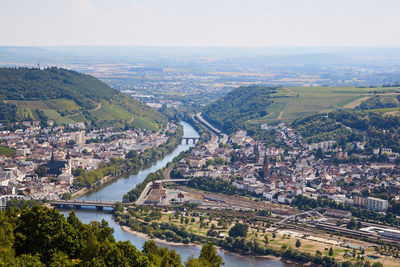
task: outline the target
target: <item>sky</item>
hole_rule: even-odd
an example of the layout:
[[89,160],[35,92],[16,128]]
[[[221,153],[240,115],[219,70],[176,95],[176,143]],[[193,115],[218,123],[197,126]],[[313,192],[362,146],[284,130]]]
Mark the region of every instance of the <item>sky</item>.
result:
[[0,45],[7,46],[105,45],[148,46],[217,46],[250,47],[285,46],[400,46],[400,0],[395,0],[0,0]]

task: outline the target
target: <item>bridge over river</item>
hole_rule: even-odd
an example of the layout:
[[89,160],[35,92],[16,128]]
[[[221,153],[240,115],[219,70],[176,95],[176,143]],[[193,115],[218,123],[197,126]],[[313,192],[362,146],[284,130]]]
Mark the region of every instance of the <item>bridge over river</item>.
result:
[[199,137],[182,137],[181,140],[181,144],[183,140],[185,143],[185,144],[189,144],[189,141],[192,141],[192,144],[195,144],[199,139]]
[[[76,200],[72,201],[66,200],[58,200],[56,201],[50,202],[50,205],[58,208],[62,208],[66,209],[69,208],[80,209],[83,207],[96,207],[97,210],[102,210],[106,207],[108,208],[112,208],[115,202],[99,201],[90,201]],[[134,203],[121,203],[125,206],[130,206],[134,205]]]

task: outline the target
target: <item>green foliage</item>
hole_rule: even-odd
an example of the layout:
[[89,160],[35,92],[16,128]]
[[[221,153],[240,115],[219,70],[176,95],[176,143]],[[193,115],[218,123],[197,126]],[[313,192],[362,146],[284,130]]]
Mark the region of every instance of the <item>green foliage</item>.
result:
[[390,148],[395,152],[400,152],[400,144],[398,141],[400,138],[400,117],[376,112],[364,112],[336,111],[334,112],[314,115],[295,120],[291,125],[295,130],[303,136],[304,140],[310,143],[331,140],[335,140],[339,146],[346,149],[346,145],[354,141],[365,142],[365,147],[366,151],[372,152],[372,149],[377,147],[382,148]]
[[146,105],[131,97],[125,95],[107,85],[94,77],[65,69],[52,67],[44,69],[14,68],[0,68],[0,121],[5,123],[22,120],[39,120],[44,121],[50,118],[59,124],[90,121],[94,127],[115,126],[125,126],[142,128],[154,131],[159,130],[166,120],[165,116],[155,111]]
[[68,192],[64,193],[61,197],[61,199],[66,200],[71,200],[72,196],[72,194]]
[[210,242],[204,245],[203,245],[199,258],[199,260],[205,262],[207,266],[208,265],[213,267],[217,267],[223,265],[224,263],[221,257],[221,256],[218,255],[214,245]]
[[236,223],[229,231],[229,236],[232,237],[247,237],[248,225],[239,223]]
[[4,122],[8,122],[15,121],[16,119],[17,107],[14,105],[6,103],[0,102],[0,121]]
[[[0,266],[80,266],[130,266],[145,267],[149,266],[160,267],[165,266],[182,267],[181,257],[174,250],[158,247],[153,241],[149,241],[144,244],[143,252],[138,251],[129,241],[115,241],[113,235],[113,229],[109,227],[106,221],[82,224],[72,211],[67,219],[55,209],[50,209],[43,206],[35,206],[31,209],[27,208],[23,210],[11,208],[6,211],[0,211]],[[204,266],[219,266],[223,263],[212,245],[208,245],[202,250],[201,261],[209,265]]]
[[16,152],[16,150],[14,149],[2,146],[0,146],[0,155],[4,155],[8,157],[14,156]]
[[22,210],[26,208],[31,208],[34,206],[38,205],[42,205],[42,203],[40,200],[32,199],[27,200],[17,199],[12,199],[8,201],[7,200],[6,208],[18,208]]
[[211,179],[203,177],[194,177],[188,181],[188,186],[194,188],[206,191],[218,193],[222,193],[230,195],[232,195],[236,193],[239,193],[239,190],[235,187],[231,185],[228,181],[221,179]]
[[357,105],[356,109],[361,110],[377,109],[390,108],[394,108],[399,107],[399,96],[393,97],[395,96],[388,97],[384,97],[377,95],[376,95],[364,101],[358,106]]
[[[170,135],[165,144],[162,144],[157,147],[149,148],[139,154],[133,151],[129,151],[125,159],[113,159],[109,162],[101,165],[96,169],[88,172],[83,169],[77,169],[72,172],[75,177],[74,184],[80,186],[85,186],[90,187],[99,183],[102,178],[106,176],[110,176],[115,177],[120,174],[128,171],[137,170],[144,166],[144,165],[161,158],[178,146],[180,142],[180,138],[183,134],[183,130],[182,127],[178,127],[176,131]],[[144,181],[137,186],[145,186]],[[136,200],[131,192],[132,201]],[[128,197],[124,197],[124,201],[128,200]]]
[[205,107],[203,114],[207,120],[218,128],[230,134],[244,127],[245,123],[249,120],[261,118],[267,115],[267,107],[274,102],[271,99],[271,94],[275,93],[277,88],[276,87],[254,86],[250,86],[246,87],[242,86],[230,92],[225,96],[212,103]]
[[[240,237],[232,238],[234,237],[229,237],[219,242],[219,246],[230,251],[238,251],[248,253],[250,252],[256,255],[263,255],[261,256],[271,255],[276,257],[280,257],[287,260],[293,260],[299,263],[311,263],[311,265],[331,267],[350,266],[360,266],[365,267],[370,266],[368,262],[358,262],[354,264],[350,262],[346,262],[342,263],[336,262],[334,258],[326,256],[324,256],[320,253],[314,256],[307,252],[303,252],[299,250],[295,250],[289,247],[288,249],[284,244],[282,249],[278,249],[263,245],[256,241],[252,240],[247,240],[246,238]],[[198,265],[192,265],[195,266],[200,266]]]
[[182,266],[181,259],[180,255],[177,254],[175,250],[171,250],[165,247],[162,248],[157,246],[154,241],[146,241],[143,247],[143,252],[154,262],[156,266],[175,267],[180,267]]
[[90,109],[96,107],[96,101],[112,98],[117,92],[99,80],[91,76],[78,73],[77,72],[53,67],[42,70],[25,68],[0,68],[0,94],[4,99],[17,100],[24,100],[31,99],[42,100],[62,98],[74,100],[80,106]]
[[351,131],[346,128],[335,120],[327,116],[327,114],[318,114],[298,119],[294,121],[291,125],[297,132],[301,134],[306,142],[311,143],[329,140],[338,140],[338,138],[345,138],[349,139]]
[[38,166],[35,170],[35,172],[39,177],[43,177],[47,176],[47,170],[45,166],[43,165]]

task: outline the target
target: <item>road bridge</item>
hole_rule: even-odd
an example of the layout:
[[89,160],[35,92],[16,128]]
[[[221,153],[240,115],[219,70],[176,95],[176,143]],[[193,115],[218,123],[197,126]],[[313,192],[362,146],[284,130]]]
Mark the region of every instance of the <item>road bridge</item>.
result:
[[[71,208],[76,209],[80,209],[83,207],[94,207],[99,210],[102,210],[107,207],[108,208],[112,208],[115,202],[94,201],[90,201],[76,200],[72,201],[68,200],[56,200],[58,201],[54,201],[50,202],[50,205],[58,208],[62,208],[66,209]],[[134,205],[134,203],[121,203],[125,206],[129,206]]]

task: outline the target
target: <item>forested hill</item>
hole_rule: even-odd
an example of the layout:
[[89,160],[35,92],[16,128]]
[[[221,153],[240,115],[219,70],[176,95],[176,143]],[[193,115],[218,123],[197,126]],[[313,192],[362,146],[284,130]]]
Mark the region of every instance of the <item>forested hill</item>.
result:
[[89,121],[101,125],[117,125],[132,124],[137,127],[157,130],[166,118],[137,100],[123,94],[94,77],[69,70],[54,67],[44,69],[18,68],[0,68],[0,121],[4,123],[25,120],[54,120],[57,124]]
[[272,103],[271,94],[275,93],[277,88],[273,87],[259,86],[249,86],[245,87],[239,87],[230,92],[225,96],[212,103],[204,108],[203,115],[208,121],[228,134],[232,133],[243,127],[245,123],[249,120],[260,118],[267,115],[267,107]]
[[351,110],[351,111],[340,110],[328,113],[317,114],[298,119],[291,123],[289,126],[302,135],[304,139],[307,143],[311,143],[332,140],[337,141],[338,145],[350,153],[360,152],[354,146],[353,142],[359,142],[364,145],[366,153],[371,155],[374,148],[390,148],[393,152],[400,153],[400,117],[398,114],[380,112],[365,112]]

